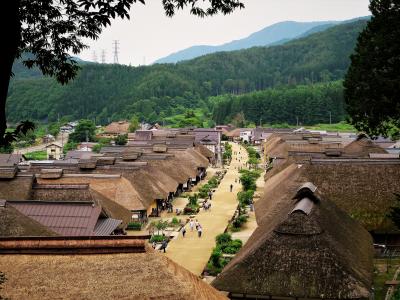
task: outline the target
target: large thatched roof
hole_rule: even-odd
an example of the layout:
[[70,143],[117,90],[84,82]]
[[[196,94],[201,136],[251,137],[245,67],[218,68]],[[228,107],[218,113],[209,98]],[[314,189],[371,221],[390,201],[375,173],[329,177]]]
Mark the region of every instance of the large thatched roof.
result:
[[0,237],[9,236],[56,236],[57,234],[49,229],[38,222],[22,214],[18,210],[11,206],[6,203],[4,207],[0,207]]
[[26,175],[22,176],[18,175],[18,176],[12,179],[4,179],[0,180],[0,199],[13,200],[29,199],[31,197],[32,187],[34,176],[32,175]]
[[[212,284],[215,288],[237,294],[284,297],[342,299],[369,298],[372,282],[373,260],[373,253],[372,240],[368,232],[335,205],[319,193],[312,193],[309,189],[304,189],[296,195],[296,190],[299,186],[295,180],[286,182],[288,188],[286,193],[281,195],[273,194],[266,196],[269,206],[268,210],[260,221],[258,227],[243,248],[225,268]],[[274,183],[276,187],[280,184]]]
[[[7,298],[14,299],[56,299],[61,297],[65,299],[148,299],[185,300],[228,299],[196,276],[159,253],[155,253],[152,249],[147,249],[144,253],[111,253],[101,254],[102,248],[97,248],[95,240],[85,248],[91,247],[99,254],[81,255],[77,254],[63,255],[39,254],[32,255],[26,254],[9,254],[0,256],[0,269],[7,275],[7,280],[3,286],[2,295]],[[133,240],[128,240],[124,247],[125,252],[129,247],[129,243],[136,242]],[[81,240],[67,242],[76,245],[83,244]],[[137,243],[131,247],[138,247]],[[53,242],[51,247],[56,247]]]
[[[391,230],[395,228],[387,216],[391,206],[396,204],[394,193],[399,193],[400,164],[400,160],[392,159],[381,160],[371,159],[321,159],[319,160],[313,160],[309,163],[299,164],[291,164],[284,169],[273,176],[266,182],[264,195],[271,194],[281,196],[289,192],[288,182],[295,181],[299,184],[303,181],[311,181],[315,183],[323,194],[351,216],[360,222],[367,230],[379,232]],[[257,220],[260,220],[268,208],[271,201],[268,197],[263,197],[256,205],[256,210]],[[272,182],[277,182],[277,187],[272,186]]]

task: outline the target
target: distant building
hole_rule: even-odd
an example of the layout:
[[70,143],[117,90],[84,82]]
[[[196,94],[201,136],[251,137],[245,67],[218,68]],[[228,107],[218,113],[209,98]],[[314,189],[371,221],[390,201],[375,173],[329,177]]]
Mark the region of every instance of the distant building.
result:
[[240,134],[240,139],[244,142],[250,143],[252,138],[252,131],[251,129],[243,128],[244,129],[240,129],[239,136]]
[[119,121],[117,122],[113,122],[106,126],[102,135],[103,137],[114,138],[118,136],[118,135],[127,134],[128,134],[129,130],[130,122],[126,121]]
[[46,144],[55,141],[55,137],[53,135],[49,134],[45,135],[42,139],[42,142]]
[[53,142],[46,146],[47,158],[49,160],[59,160],[62,158],[63,154],[63,148],[60,143]]

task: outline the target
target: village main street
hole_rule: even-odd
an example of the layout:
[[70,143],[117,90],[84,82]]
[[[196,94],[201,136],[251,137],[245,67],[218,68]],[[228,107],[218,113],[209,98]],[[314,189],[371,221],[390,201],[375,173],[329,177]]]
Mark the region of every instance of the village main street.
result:
[[[239,182],[239,168],[244,167],[247,161],[247,153],[245,149],[236,143],[232,143],[232,160],[223,179],[213,195],[211,210],[207,211],[202,210],[195,217],[201,225],[203,229],[202,237],[199,238],[196,230],[191,231],[188,225],[186,227],[187,232],[184,238],[180,232],[178,237],[172,240],[168,245],[166,255],[175,262],[197,275],[201,274],[209,259],[213,248],[215,247],[215,239],[217,235],[223,233],[230,220],[234,214],[238,204],[236,196],[241,189],[241,185]],[[230,193],[230,185],[233,184],[233,189]]]

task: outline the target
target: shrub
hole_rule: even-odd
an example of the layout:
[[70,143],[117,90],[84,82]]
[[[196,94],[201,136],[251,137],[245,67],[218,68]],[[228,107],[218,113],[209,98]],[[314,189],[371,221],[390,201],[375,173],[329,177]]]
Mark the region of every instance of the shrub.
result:
[[252,201],[254,194],[254,190],[248,190],[246,191],[242,191],[237,194],[237,197],[240,205],[242,206],[249,205]]
[[217,234],[216,241],[217,245],[220,245],[228,243],[233,240],[232,239],[232,238],[230,234],[228,233],[223,233],[218,235]]
[[173,217],[171,221],[171,224],[177,225],[181,223],[180,222],[178,219],[179,218]]
[[199,197],[197,193],[192,196],[190,196],[188,197],[189,201],[188,205],[193,206],[198,206],[198,199]]
[[220,248],[219,247],[215,247],[212,252],[211,256],[211,260],[212,264],[216,267],[221,267],[220,260],[220,259],[222,256],[222,252]]
[[141,230],[142,226],[142,223],[138,222],[129,222],[127,226],[127,229],[130,230]]
[[163,242],[166,238],[165,236],[161,235],[153,235],[150,239],[150,241],[151,243],[156,242],[154,243],[159,243]]

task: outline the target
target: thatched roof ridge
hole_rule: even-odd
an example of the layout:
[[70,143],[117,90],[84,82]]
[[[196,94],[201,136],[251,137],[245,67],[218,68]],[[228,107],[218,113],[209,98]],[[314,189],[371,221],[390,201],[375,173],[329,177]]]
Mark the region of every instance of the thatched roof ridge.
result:
[[6,203],[4,207],[0,207],[0,236],[2,237],[9,236],[7,237],[26,236],[57,236],[57,234],[48,228],[44,226],[38,222],[22,214],[18,210],[11,206]]
[[293,209],[300,203],[292,196],[296,194],[298,183],[295,179],[287,182],[288,186],[287,193],[280,195],[266,195],[264,201],[268,202],[269,208],[259,223],[259,226],[242,249],[225,268],[212,284],[219,289],[233,293],[280,297],[352,299],[357,298],[369,298],[372,284],[373,258],[372,240],[368,232],[321,194],[317,192],[316,196],[319,201],[312,201],[313,206],[309,214]]

